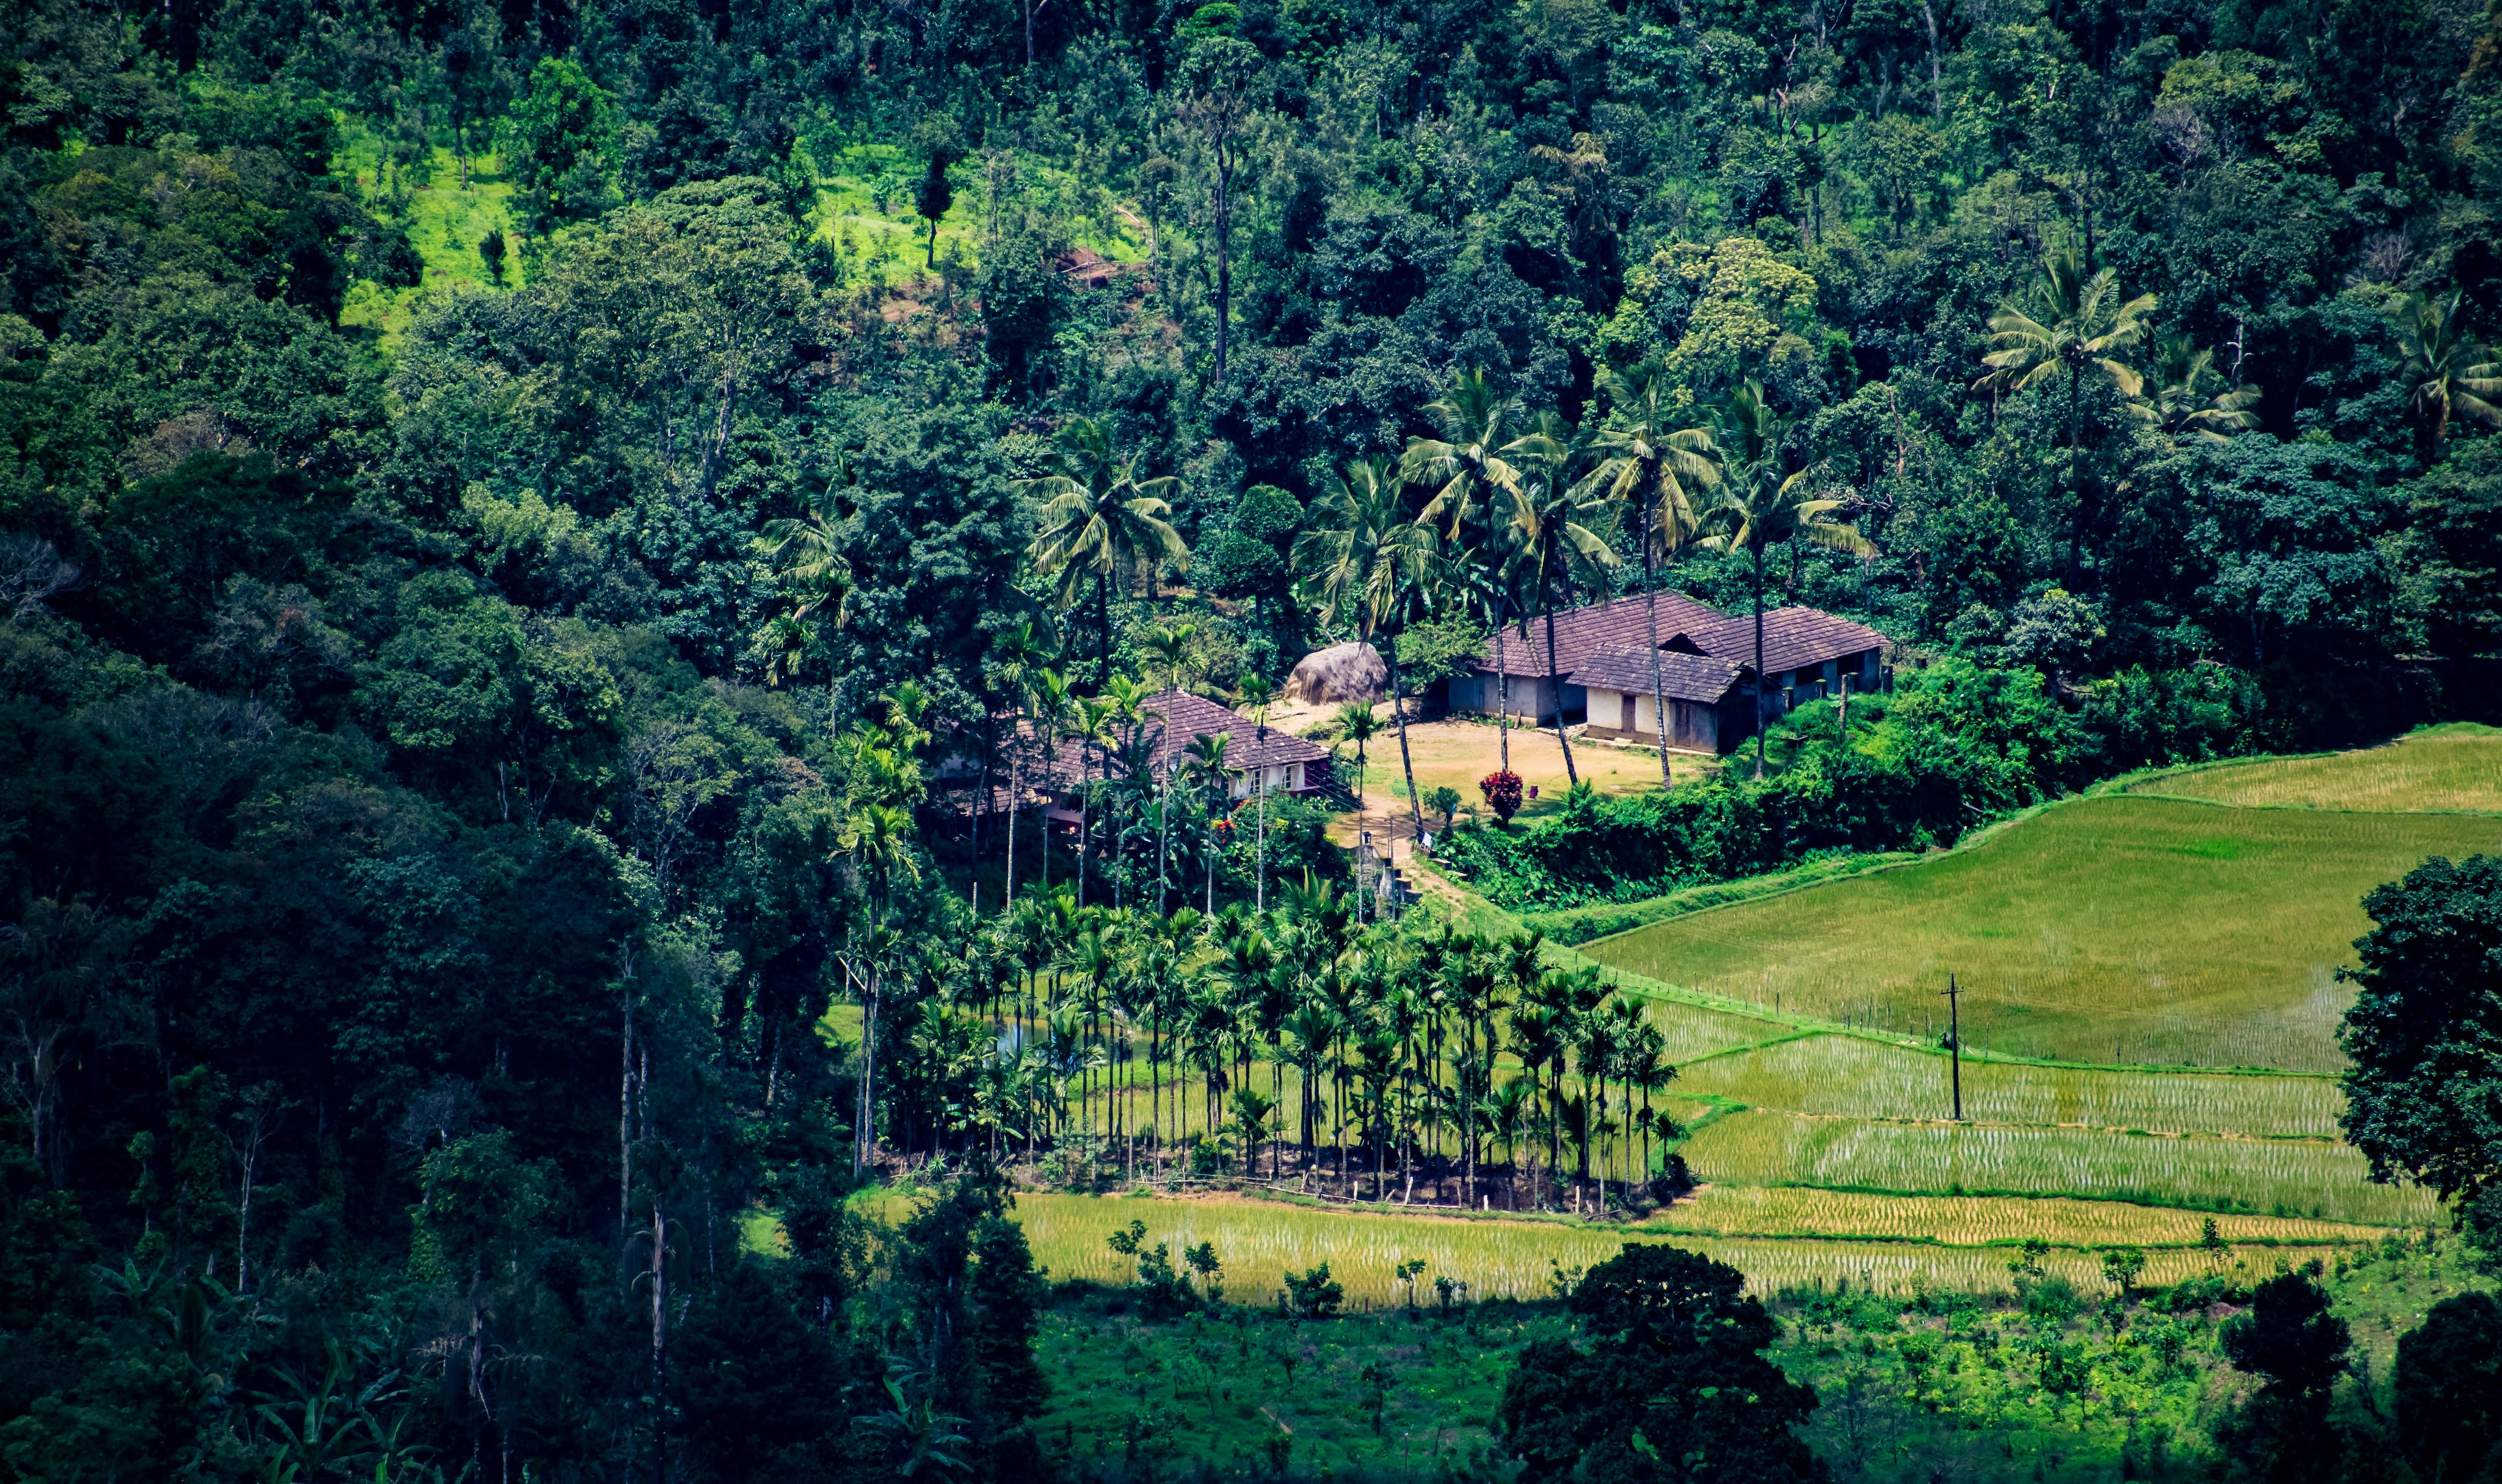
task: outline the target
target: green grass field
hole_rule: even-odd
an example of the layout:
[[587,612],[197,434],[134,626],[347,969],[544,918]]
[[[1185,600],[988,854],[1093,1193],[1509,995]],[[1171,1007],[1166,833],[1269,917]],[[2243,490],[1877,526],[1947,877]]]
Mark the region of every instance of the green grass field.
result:
[[[2201,1241],[2204,1213],[2112,1201],[2054,1197],[1892,1196],[1810,1188],[1711,1185],[1645,1224],[1650,1229],[1717,1236],[1792,1236],[1919,1241],[1965,1247],[2005,1245],[2035,1237],[2064,1248],[2091,1249],[2118,1245],[2187,1248]],[[2378,1241],[2384,1229],[2350,1223],[2221,1213],[2214,1218],[2224,1241],[2274,1246]]]
[[[1353,1306],[1377,1310],[1405,1302],[1408,1291],[1394,1275],[1402,1262],[1423,1261],[1417,1295],[1430,1299],[1437,1276],[1465,1282],[1471,1299],[1550,1298],[1555,1273],[1606,1261],[1630,1242],[1664,1242],[1709,1254],[1741,1269],[1758,1291],[1842,1282],[1900,1294],[1925,1288],[2005,1293],[2010,1285],[2007,1244],[2032,1235],[2070,1240],[2044,1262],[2080,1287],[2101,1283],[2097,1245],[2151,1246],[2148,1281],[2172,1281],[2204,1269],[2212,1260],[2185,1245],[2198,1237],[2195,1217],[2182,1227],[2122,1207],[2099,1218],[2066,1208],[2092,1202],[1978,1201],[1842,1204],[1825,1192],[1771,1192],[1676,1207],[1654,1225],[1620,1227],[1311,1207],[1235,1198],[1172,1199],[1028,1194],[1019,1196],[1014,1214],[1049,1275],[1123,1286],[1134,1279],[1134,1265],[1106,1246],[1106,1235],[1144,1220],[1147,1244],[1217,1247],[1228,1302],[1273,1305],[1284,1273],[1327,1264]],[[2354,1226],[2316,1222],[2264,1221],[2234,1229],[2227,1240],[2320,1246],[2362,1242],[2380,1233]],[[1852,1215],[1875,1230],[1805,1235],[1822,1214],[1828,1224]],[[1775,1227],[1771,1234],[1751,1235],[1749,1226]],[[2006,1207],[1994,1222],[1981,1205]]]
[[2429,1223],[2441,1216],[2436,1202],[2420,1189],[2371,1184],[2360,1153],[2329,1141],[2111,1134],[2095,1130],[1943,1124],[1897,1124],[1750,1111],[1718,1120],[1687,1141],[1682,1151],[1698,1177],[1762,1187],[1791,1184],[1880,1192],[2065,1196],[2217,1211],[2242,1211],[2382,1226]]
[[1962,1009],[1966,1043],[2013,1054],[2093,1062],[2269,1066],[2295,1071],[2333,1071],[2342,1064],[2333,1030],[2351,995],[2333,976],[2367,925],[2359,897],[2432,855],[2502,849],[2502,821],[2460,816],[2230,809],[2175,799],[2115,796],[2071,801],[2014,825],[1975,847],[1887,872],[1680,918],[1585,946],[1589,958],[1655,979],[1784,1010],[1930,1036],[1944,1029],[1944,989],[1950,970],[1968,992]]
[[2245,763],[2158,777],[2134,786],[2131,793],[2198,799],[2230,805],[2384,812],[2461,811],[2502,813],[2502,729],[2465,723],[2426,728],[2388,746],[2321,757]]
[[[2235,1133],[2260,1136],[2337,1137],[2345,1097],[2331,1079],[2309,1076],[2210,1074],[2040,1066],[1965,1059],[1961,1075],[1965,1116],[1981,1122],[2171,1132]],[[1672,1086],[1677,1093],[1730,1098],[1757,1107],[1828,1115],[1884,1118],[1944,1118],[1952,1112],[1947,1056],[1839,1034],[1818,1034],[1685,1062]],[[1657,1019],[1662,1025],[1674,1024],[1683,1006],[1661,1006]]]

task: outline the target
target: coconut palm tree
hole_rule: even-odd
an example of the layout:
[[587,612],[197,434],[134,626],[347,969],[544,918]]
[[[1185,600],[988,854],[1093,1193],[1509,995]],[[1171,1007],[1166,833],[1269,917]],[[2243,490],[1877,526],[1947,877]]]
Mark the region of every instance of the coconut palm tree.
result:
[[2391,309],[2401,356],[2399,373],[2408,388],[2410,403],[2428,423],[2432,446],[2437,449],[2453,415],[2502,427],[2502,361],[2487,348],[2463,334],[2459,320],[2461,295],[2454,291],[2445,300],[2436,300],[2420,292],[2408,295]]
[[1556,664],[1555,615],[1559,602],[1570,605],[1575,570],[1596,578],[1599,572],[1619,563],[1609,540],[1616,505],[1601,489],[1584,493],[1570,478],[1574,429],[1553,414],[1540,414],[1536,430],[1505,447],[1518,461],[1520,475],[1503,496],[1504,517],[1526,559],[1544,619],[1552,717],[1571,784],[1577,786],[1577,773],[1562,709],[1563,675]]
[[1994,349],[1981,359],[1986,371],[1974,386],[2012,393],[2064,377],[2067,382],[2071,492],[2076,504],[2067,567],[2067,587],[2075,590],[2088,507],[2080,477],[2082,388],[2088,376],[2109,382],[2125,399],[2140,396],[2142,377],[2117,356],[2141,342],[2158,302],[2152,293],[2122,301],[2113,268],[2088,273],[2083,256],[2073,248],[2046,253],[2040,273],[2021,301],[2005,303],[1989,320]]
[[1108,676],[1111,646],[1109,585],[1113,575],[1166,561],[1187,563],[1189,549],[1169,522],[1171,510],[1165,496],[1177,486],[1173,477],[1137,478],[1134,455],[1115,452],[1108,427],[1096,420],[1077,418],[1062,430],[1055,473],[1019,483],[1019,491],[1044,501],[1029,555],[1040,574],[1057,577],[1053,599],[1063,610],[1074,603],[1080,585],[1091,575],[1096,588],[1099,631],[1099,660]]
[[2256,386],[2226,388],[2222,375],[2215,369],[2213,348],[2196,348],[2188,335],[2175,335],[2157,343],[2152,359],[2152,394],[2131,402],[2131,414],[2158,427],[2168,437],[2221,443],[2237,432],[2259,427],[2261,419],[2249,410],[2260,402],[2264,389]]
[[1764,673],[1763,586],[1765,553],[1773,546],[1800,540],[1859,556],[1873,555],[1874,547],[1853,527],[1833,520],[1843,501],[1819,496],[1820,463],[1792,470],[1787,461],[1789,423],[1765,398],[1761,385],[1750,380],[1734,390],[1717,412],[1715,441],[1723,462],[1723,479],[1703,520],[1708,533],[1696,543],[1707,550],[1744,555],[1751,564],[1757,747],[1755,777],[1764,777],[1768,679]]
[[1653,668],[1654,701],[1664,790],[1671,785],[1663,670],[1656,620],[1655,555],[1672,558],[1698,534],[1698,513],[1689,488],[1706,490],[1719,480],[1707,425],[1675,426],[1686,420],[1671,401],[1668,376],[1654,357],[1622,372],[1602,371],[1601,382],[1612,404],[1608,422],[1591,441],[1604,457],[1574,489],[1578,496],[1599,490],[1635,508],[1637,536],[1642,558],[1648,644]]
[[856,588],[852,568],[841,552],[837,530],[839,490],[850,486],[847,464],[838,462],[836,477],[823,489],[804,498],[800,515],[769,521],[753,543],[756,554],[777,568],[778,580],[792,606],[768,621],[756,636],[768,685],[792,680],[820,646],[820,626],[841,629],[848,620],[848,598]]
[[1400,462],[1403,483],[1433,487],[1435,491],[1417,517],[1420,523],[1447,523],[1446,539],[1457,540],[1471,523],[1482,523],[1487,505],[1516,482],[1518,472],[1503,454],[1507,422],[1517,409],[1513,400],[1495,391],[1483,370],[1459,372],[1448,394],[1425,408],[1440,438],[1410,438]]
[[1414,829],[1422,835],[1422,821],[1408,742],[1403,680],[1396,640],[1408,616],[1431,596],[1439,545],[1432,527],[1409,522],[1403,514],[1399,484],[1386,463],[1359,459],[1313,503],[1309,526],[1294,543],[1294,560],[1320,605],[1323,625],[1351,627],[1360,641],[1376,644],[1385,655],[1392,681],[1391,692]]

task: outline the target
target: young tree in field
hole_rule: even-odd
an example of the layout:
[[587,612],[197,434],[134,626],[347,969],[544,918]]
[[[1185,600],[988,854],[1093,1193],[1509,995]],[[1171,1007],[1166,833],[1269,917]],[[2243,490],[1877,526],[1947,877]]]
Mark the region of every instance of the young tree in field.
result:
[[2351,1064],[2343,1079],[2350,1105],[2340,1119],[2348,1138],[2369,1159],[2375,1180],[2412,1179],[2464,1204],[2502,1185],[2502,1132],[2491,1113],[2502,1101],[2502,857],[2479,855],[2456,862],[2438,857],[2364,896],[2363,908],[2377,926],[2356,943],[2361,966],[2340,973],[2361,990],[2344,1020],[2340,1037]]
[[1019,490],[1045,501],[1028,556],[1039,573],[1057,577],[1055,600],[1064,610],[1073,602],[1081,583],[1093,577],[1099,612],[1099,661],[1107,677],[1112,643],[1108,587],[1115,573],[1134,572],[1146,562],[1187,562],[1189,549],[1170,523],[1171,510],[1164,496],[1177,485],[1173,477],[1137,478],[1134,456],[1116,453],[1108,426],[1093,419],[1072,419],[1061,433],[1057,472],[1020,483]]
[[933,142],[929,148],[924,176],[916,190],[914,211],[928,222],[926,268],[934,272],[935,247],[940,221],[953,205],[953,196],[948,171],[954,160],[954,149],[946,142]]
[[513,180],[528,232],[544,238],[563,222],[593,218],[613,203],[616,118],[610,98],[576,62],[549,55],[535,63],[522,96],[516,99],[506,125],[506,171]]
[[1621,373],[1602,371],[1602,380],[1612,404],[1608,422],[1592,440],[1603,458],[1574,490],[1581,497],[1601,490],[1608,498],[1633,505],[1642,563],[1648,643],[1654,685],[1653,696],[1664,789],[1671,786],[1667,712],[1656,612],[1655,557],[1673,557],[1700,532],[1698,509],[1690,489],[1707,489],[1718,482],[1719,468],[1711,458],[1711,432],[1707,425],[1674,426],[1682,421],[1670,403],[1668,379],[1657,359],[1647,359]]
[[1843,502],[1818,495],[1819,465],[1791,469],[1788,460],[1789,422],[1765,398],[1761,385],[1750,380],[1736,389],[1718,410],[1716,440],[1725,471],[1714,500],[1703,518],[1708,534],[1696,543],[1707,549],[1746,556],[1750,562],[1754,635],[1756,778],[1764,777],[1770,682],[1764,671],[1763,590],[1765,555],[1774,546],[1801,540],[1860,556],[1873,555],[1874,547],[1852,527],[1831,518]]
[[1336,714],[1336,725],[1341,737],[1354,743],[1358,750],[1357,794],[1360,803],[1363,799],[1366,773],[1368,769],[1367,747],[1369,739],[1377,733],[1377,724],[1369,704],[1359,701],[1348,701],[1340,704]]
[[2072,521],[2065,586],[2072,591],[2078,588],[2082,540],[2092,508],[2081,476],[2082,395],[2088,376],[2108,382],[2125,398],[2137,398],[2144,385],[2141,376],[2117,356],[2140,342],[2157,306],[2152,293],[2122,301],[2113,268],[2089,273],[2083,256],[2072,248],[2046,253],[2040,274],[2022,299],[2003,305],[1989,320],[1994,349],[1981,359],[1986,372],[1974,386],[2011,394],[2063,378],[2066,384]]

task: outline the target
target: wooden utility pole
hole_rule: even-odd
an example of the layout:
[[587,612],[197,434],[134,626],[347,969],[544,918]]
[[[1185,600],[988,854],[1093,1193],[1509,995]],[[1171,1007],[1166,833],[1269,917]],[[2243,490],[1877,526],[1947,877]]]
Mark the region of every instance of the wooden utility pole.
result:
[[1959,992],[1954,975],[1950,973],[1948,990],[1941,994],[1950,1001],[1950,1028],[1947,1043],[1949,1049],[1954,1120],[1960,1123],[1964,1119],[1960,1090]]

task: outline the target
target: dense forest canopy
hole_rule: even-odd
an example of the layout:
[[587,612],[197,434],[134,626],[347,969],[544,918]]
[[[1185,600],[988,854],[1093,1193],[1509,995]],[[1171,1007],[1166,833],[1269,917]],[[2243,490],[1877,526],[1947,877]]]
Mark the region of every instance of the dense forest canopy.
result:
[[[1725,778],[1604,820],[1609,874],[1656,891],[1842,848],[1895,849],[2140,764],[2354,740],[2492,704],[2502,589],[2502,14],[2466,0],[1416,0],[509,1],[26,1],[0,17],[0,1478],[844,1478],[1040,1474],[1033,1269],[991,1162],[1099,1157],[1106,1015],[1189,1041],[1210,1107],[1166,1113],[1315,1148],[1313,1104],[1260,1107],[1270,1062],[1432,1053],[1471,1131],[1494,1050],[1464,1006],[1505,983],[1597,1026],[1600,991],[1365,919],[1319,805],[1278,797],[1230,820],[1222,751],[1160,774],[1136,762],[1147,696],[1179,686],[1255,705],[1310,648],[1366,639],[1422,694],[1499,625],[1649,585],[1740,612],[1795,600],[1880,627],[1907,677],[1858,746],[1776,730]],[[1083,850],[1035,851],[1037,736],[1096,759]],[[935,1150],[976,1168],[898,1228],[869,1222],[848,1193]],[[1488,829],[1474,858],[1532,902],[1603,898],[1545,847]],[[1418,962],[1460,996],[1449,1041],[1381,1029]]]

